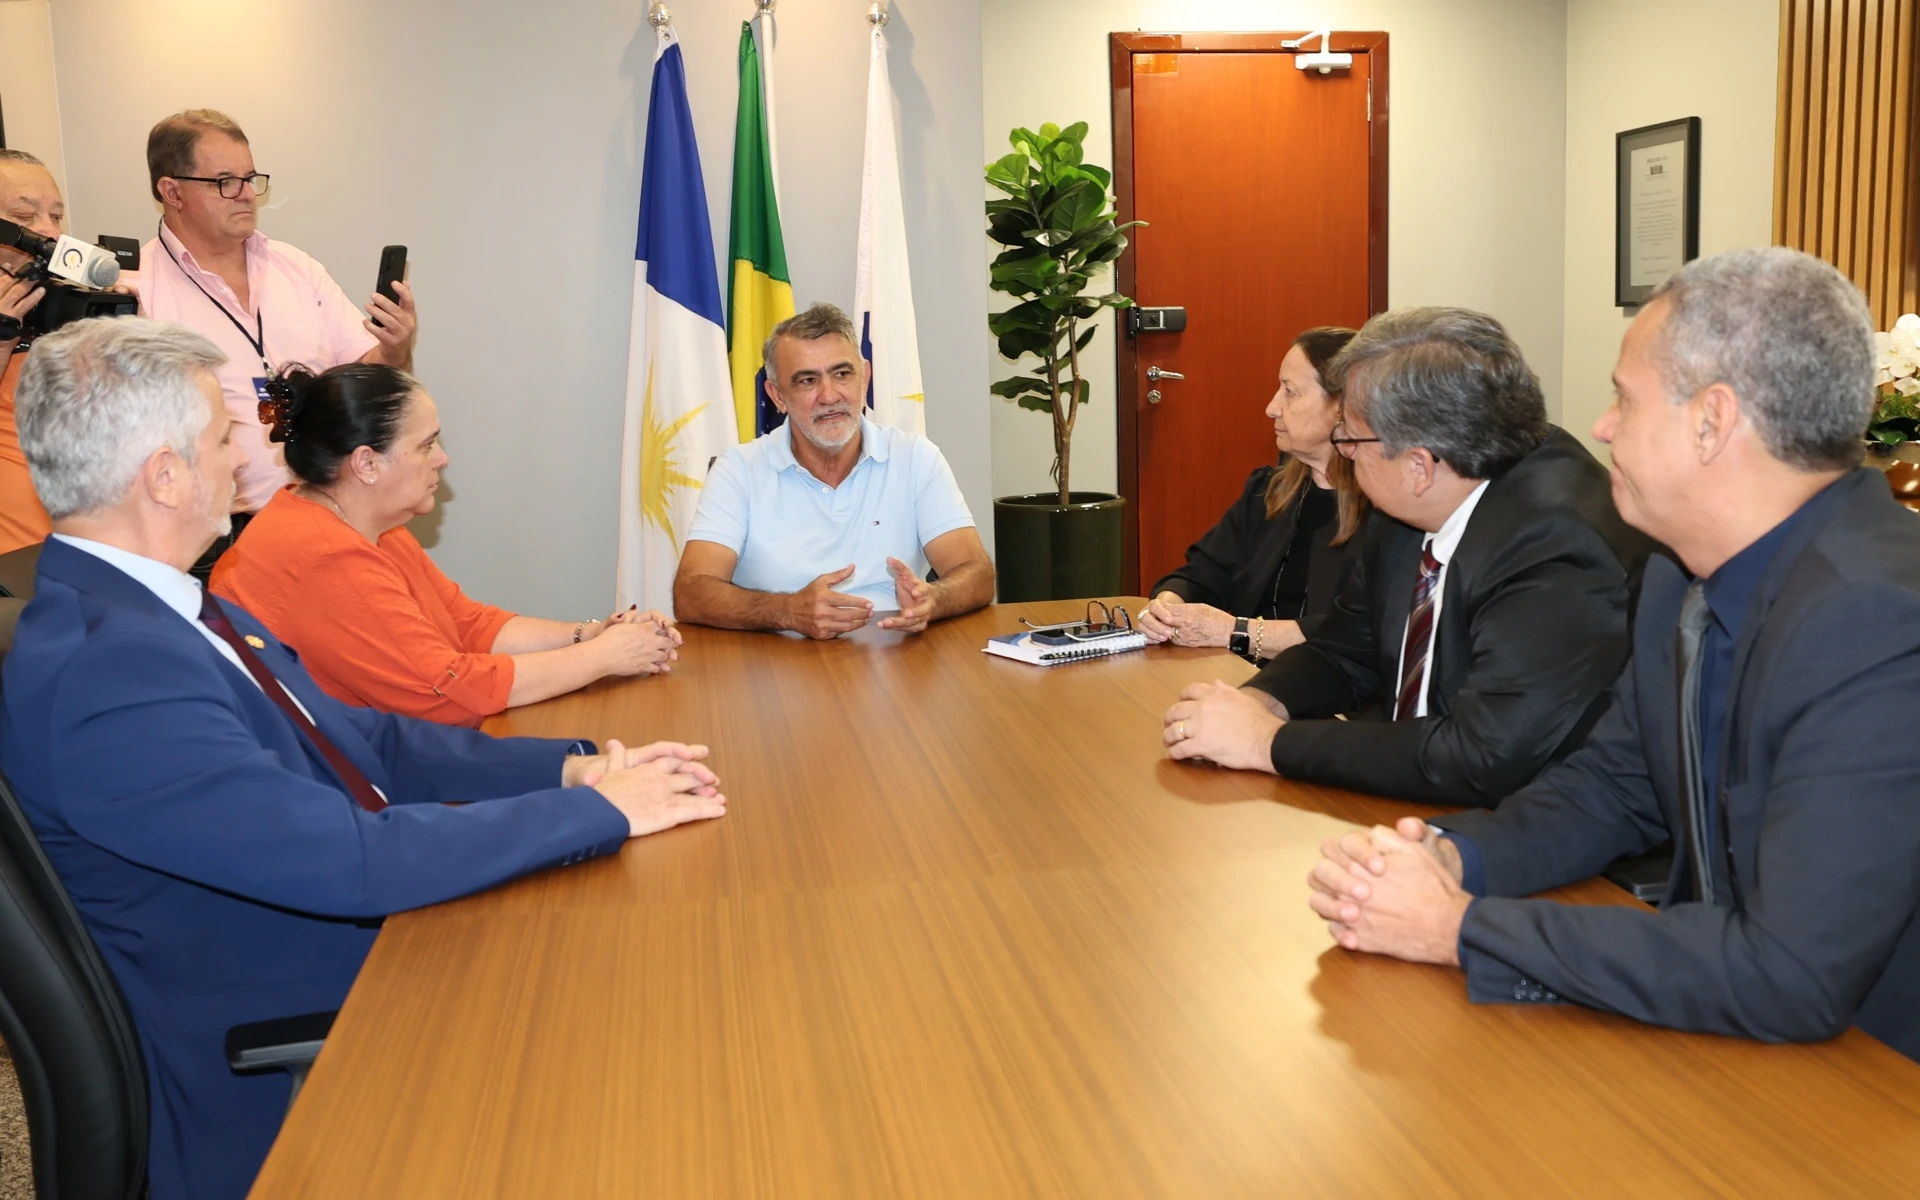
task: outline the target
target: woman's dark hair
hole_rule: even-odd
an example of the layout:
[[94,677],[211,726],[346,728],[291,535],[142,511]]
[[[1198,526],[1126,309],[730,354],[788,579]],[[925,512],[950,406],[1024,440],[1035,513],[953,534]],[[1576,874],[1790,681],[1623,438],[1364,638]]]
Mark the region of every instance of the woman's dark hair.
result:
[[356,362],[337,366],[317,375],[301,364],[284,365],[267,383],[268,399],[260,403],[260,421],[269,427],[269,441],[282,444],[287,467],[298,479],[313,485],[329,485],[336,481],[341,463],[362,445],[384,454],[392,445],[419,383],[406,373],[387,365]]
[[[1356,481],[1351,460],[1337,451],[1330,458],[1325,474],[1336,492],[1338,523],[1331,545],[1342,545],[1357,533],[1371,506]],[[1324,390],[1328,365],[1356,334],[1357,330],[1341,327],[1314,327],[1299,334],[1292,344],[1302,349]],[[1267,516],[1271,519],[1294,502],[1311,482],[1311,469],[1297,458],[1289,458],[1270,478],[1265,496]]]

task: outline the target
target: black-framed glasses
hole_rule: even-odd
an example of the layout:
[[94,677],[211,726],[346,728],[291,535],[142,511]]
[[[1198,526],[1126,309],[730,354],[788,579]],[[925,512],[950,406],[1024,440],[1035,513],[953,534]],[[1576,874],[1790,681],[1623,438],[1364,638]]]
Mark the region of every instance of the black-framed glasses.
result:
[[1351,447],[1369,443],[1379,443],[1382,439],[1378,437],[1359,437],[1347,436],[1345,422],[1341,421],[1334,426],[1328,441],[1344,456],[1350,459],[1354,458],[1357,451]]
[[1085,621],[1037,625],[1023,618],[1022,623],[1035,633],[1049,634],[1074,640],[1105,637],[1134,631],[1131,616],[1124,607],[1117,605],[1110,607],[1100,600],[1089,600]]
[[240,198],[243,186],[250,186],[258,197],[266,195],[270,188],[270,174],[254,173],[245,176],[227,175],[211,177],[168,176],[181,181],[203,182],[215,185],[221,198],[232,200]]

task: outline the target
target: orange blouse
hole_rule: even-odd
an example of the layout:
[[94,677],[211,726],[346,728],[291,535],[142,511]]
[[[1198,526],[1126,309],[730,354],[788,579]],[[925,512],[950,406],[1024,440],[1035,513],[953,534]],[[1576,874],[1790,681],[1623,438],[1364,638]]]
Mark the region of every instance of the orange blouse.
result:
[[15,419],[14,392],[26,354],[12,354],[0,374],[0,554],[43,541],[50,532],[50,518],[38,498],[18,439]]
[[477,726],[485,716],[505,710],[515,674],[512,656],[490,652],[495,638],[514,614],[470,599],[438,569],[409,530],[396,527],[372,545],[329,507],[300,497],[289,487],[276,493],[216,564],[210,581],[213,592],[246,608],[300,655],[303,664],[325,691],[345,702],[453,725]]

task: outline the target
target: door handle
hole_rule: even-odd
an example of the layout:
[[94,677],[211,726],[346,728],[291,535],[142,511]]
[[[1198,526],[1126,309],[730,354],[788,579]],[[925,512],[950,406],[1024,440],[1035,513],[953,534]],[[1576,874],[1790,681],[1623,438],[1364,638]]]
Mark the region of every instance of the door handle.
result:
[[1184,374],[1176,372],[1163,370],[1156,365],[1150,365],[1146,371],[1146,378],[1151,382],[1156,382],[1162,379],[1175,380],[1185,380]]

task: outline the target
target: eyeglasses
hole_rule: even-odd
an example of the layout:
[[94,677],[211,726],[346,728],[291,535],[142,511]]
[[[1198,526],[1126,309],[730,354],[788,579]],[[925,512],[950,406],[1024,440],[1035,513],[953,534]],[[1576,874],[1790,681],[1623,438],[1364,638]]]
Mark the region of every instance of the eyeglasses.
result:
[[1093,600],[1088,602],[1085,622],[1069,622],[1047,625],[1037,625],[1023,618],[1022,623],[1035,633],[1048,634],[1073,640],[1100,638],[1133,631],[1132,619],[1125,608],[1117,605],[1110,607],[1101,601]]
[[1353,447],[1368,443],[1379,443],[1382,439],[1378,437],[1353,437],[1345,435],[1346,426],[1343,420],[1334,426],[1329,441],[1344,456],[1350,459],[1354,458],[1357,452]]
[[270,189],[270,174],[255,173],[244,176],[225,175],[218,177],[168,176],[181,181],[203,182],[215,185],[221,198],[232,200],[240,198],[243,186],[250,186],[257,196],[265,196]]

